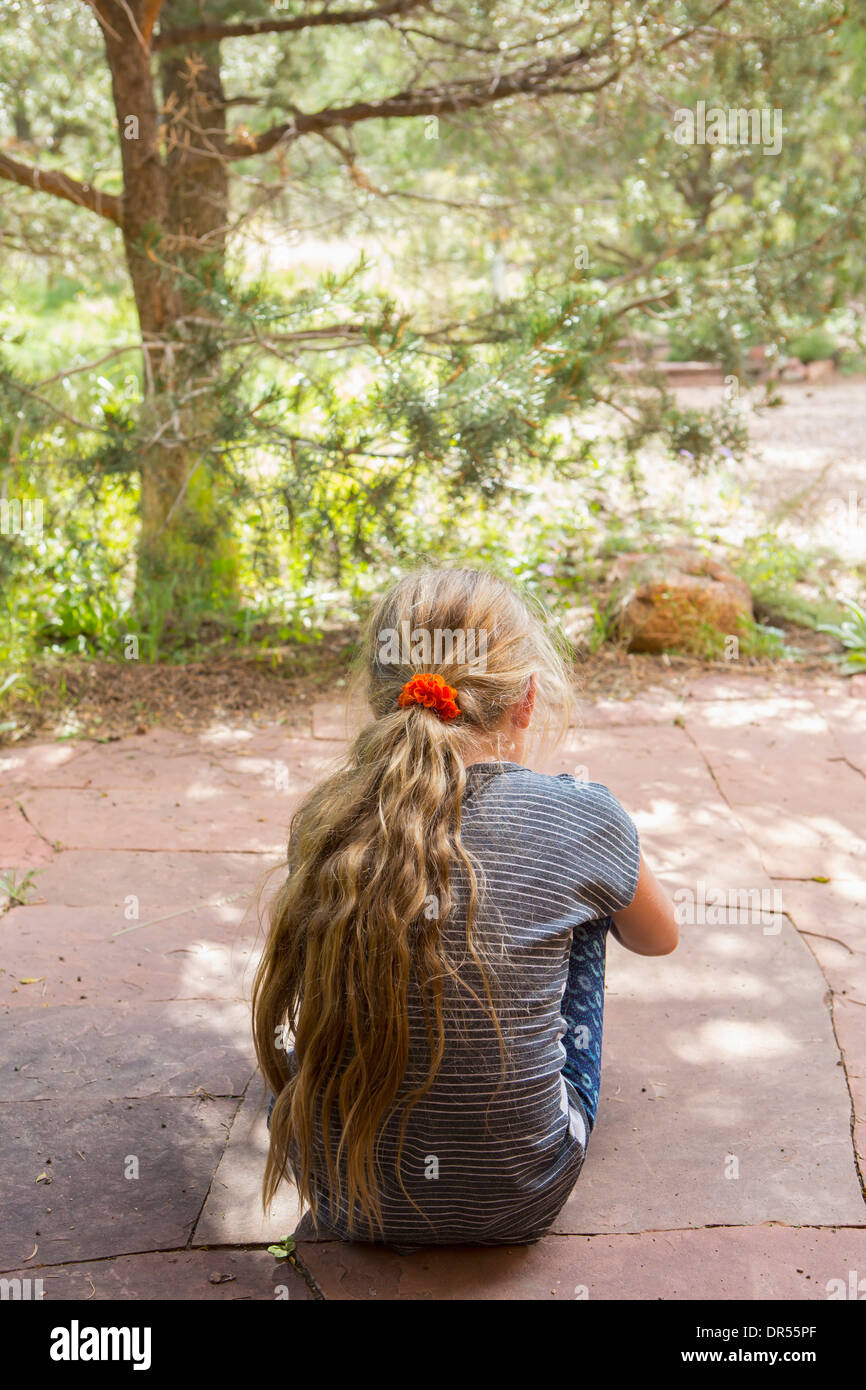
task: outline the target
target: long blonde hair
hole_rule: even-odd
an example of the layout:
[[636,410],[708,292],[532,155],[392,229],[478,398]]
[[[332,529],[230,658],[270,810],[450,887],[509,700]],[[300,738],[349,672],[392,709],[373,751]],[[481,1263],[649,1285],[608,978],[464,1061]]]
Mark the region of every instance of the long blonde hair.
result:
[[[292,1179],[317,1218],[317,1165],[323,1157],[333,1202],[346,1196],[351,1230],[362,1216],[372,1239],[382,1224],[377,1140],[385,1122],[399,1116],[398,1172],[408,1115],[433,1084],[442,1062],[446,1036],[446,980],[464,988],[488,1014],[502,1043],[495,1005],[496,982],[484,941],[476,930],[481,870],[460,841],[467,760],[480,740],[495,737],[508,711],[527,698],[535,677],[535,725],[546,731],[557,713],[560,730],[568,726],[572,688],[566,644],[542,607],[490,571],[430,567],[406,575],[373,606],[359,665],[374,718],[360,731],[338,770],[308,795],[292,817],[286,881],[268,906],[268,935],[253,987],[253,1033],[259,1065],[275,1097],[262,1195],[266,1209],[283,1179]],[[398,706],[402,685],[422,670],[437,673],[456,690],[461,716],[448,722],[423,705]],[[411,982],[422,1002],[427,1044],[427,1073],[417,1086],[405,1089],[411,1048],[407,1004]],[[454,878],[458,874],[468,886],[462,962],[445,948],[442,932],[454,905]],[[293,1034],[294,1060],[290,1070],[282,1043]]]

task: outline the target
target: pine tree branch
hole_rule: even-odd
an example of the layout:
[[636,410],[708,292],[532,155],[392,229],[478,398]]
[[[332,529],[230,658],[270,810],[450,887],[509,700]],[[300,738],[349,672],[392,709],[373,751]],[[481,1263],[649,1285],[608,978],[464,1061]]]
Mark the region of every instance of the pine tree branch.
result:
[[[242,159],[267,152],[287,137],[293,140],[307,133],[321,133],[336,126],[348,127],[365,120],[440,115],[484,108],[515,96],[579,95],[598,92],[616,80],[626,68],[648,57],[655,56],[691,37],[730,6],[732,0],[716,0],[709,12],[695,23],[668,36],[653,53],[631,52],[617,60],[616,53],[618,33],[611,33],[592,48],[575,50],[552,58],[525,65],[498,76],[443,84],[439,87],[404,91],[379,101],[354,103],[344,107],[332,107],[308,114],[295,109],[292,120],[224,147],[223,154],[227,159]],[[612,48],[614,52],[611,68],[604,74],[581,85],[569,81],[580,68],[609,53]]]
[[37,191],[45,192],[91,210],[118,226],[122,225],[122,199],[116,195],[104,193],[88,184],[80,182],[61,171],[41,169],[21,163],[0,152],[0,177]]
[[582,86],[560,85],[572,72],[602,54],[612,43],[608,38],[592,50],[579,50],[540,62],[524,66],[492,79],[447,83],[440,87],[405,91],[379,101],[357,102],[347,106],[326,108],[312,113],[296,112],[290,122],[283,123],[245,141],[225,145],[224,154],[228,159],[240,159],[267,152],[288,135],[294,138],[310,133],[319,134],[334,127],[348,127],[365,120],[439,115],[479,109],[518,95],[544,95],[560,92],[579,94],[599,90],[618,78],[622,69],[618,64],[601,77]]
[[231,24],[205,23],[162,31],[152,40],[153,50],[218,41],[228,38],[256,36],[261,34],[294,32],[317,27],[351,25],[398,16],[427,4],[429,0],[387,0],[384,4],[355,10],[335,11],[322,11],[284,19],[266,19]]

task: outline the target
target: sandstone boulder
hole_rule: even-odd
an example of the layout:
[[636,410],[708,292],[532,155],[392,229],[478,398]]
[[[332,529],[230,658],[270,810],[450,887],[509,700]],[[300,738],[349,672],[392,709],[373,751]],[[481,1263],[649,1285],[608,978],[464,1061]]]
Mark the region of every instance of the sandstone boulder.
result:
[[631,651],[658,653],[671,648],[704,652],[713,633],[728,636],[740,636],[743,622],[754,615],[749,587],[720,562],[692,548],[683,546],[652,554],[631,553],[619,557],[610,576],[614,582],[614,630]]

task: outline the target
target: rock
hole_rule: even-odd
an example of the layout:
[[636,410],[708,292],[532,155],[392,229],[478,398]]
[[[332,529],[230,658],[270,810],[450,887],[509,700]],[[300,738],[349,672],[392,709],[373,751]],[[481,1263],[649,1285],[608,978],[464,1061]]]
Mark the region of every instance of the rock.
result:
[[611,575],[620,593],[615,602],[615,629],[631,651],[659,653],[671,647],[705,651],[709,632],[733,637],[740,633],[742,623],[754,615],[749,587],[721,563],[695,550],[684,546],[653,554],[627,554],[620,557]]
[[831,359],[819,359],[809,362],[805,367],[805,375],[808,382],[813,383],[831,379],[835,373],[835,362]]

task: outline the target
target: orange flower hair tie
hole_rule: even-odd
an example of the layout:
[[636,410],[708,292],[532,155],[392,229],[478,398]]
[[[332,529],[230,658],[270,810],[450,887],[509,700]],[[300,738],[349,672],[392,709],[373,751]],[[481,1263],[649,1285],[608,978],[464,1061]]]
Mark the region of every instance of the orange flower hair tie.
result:
[[421,673],[411,678],[402,688],[398,703],[401,708],[417,703],[429,708],[434,708],[440,719],[447,722],[462,713],[456,703],[457,691],[446,684],[440,675],[429,673]]

